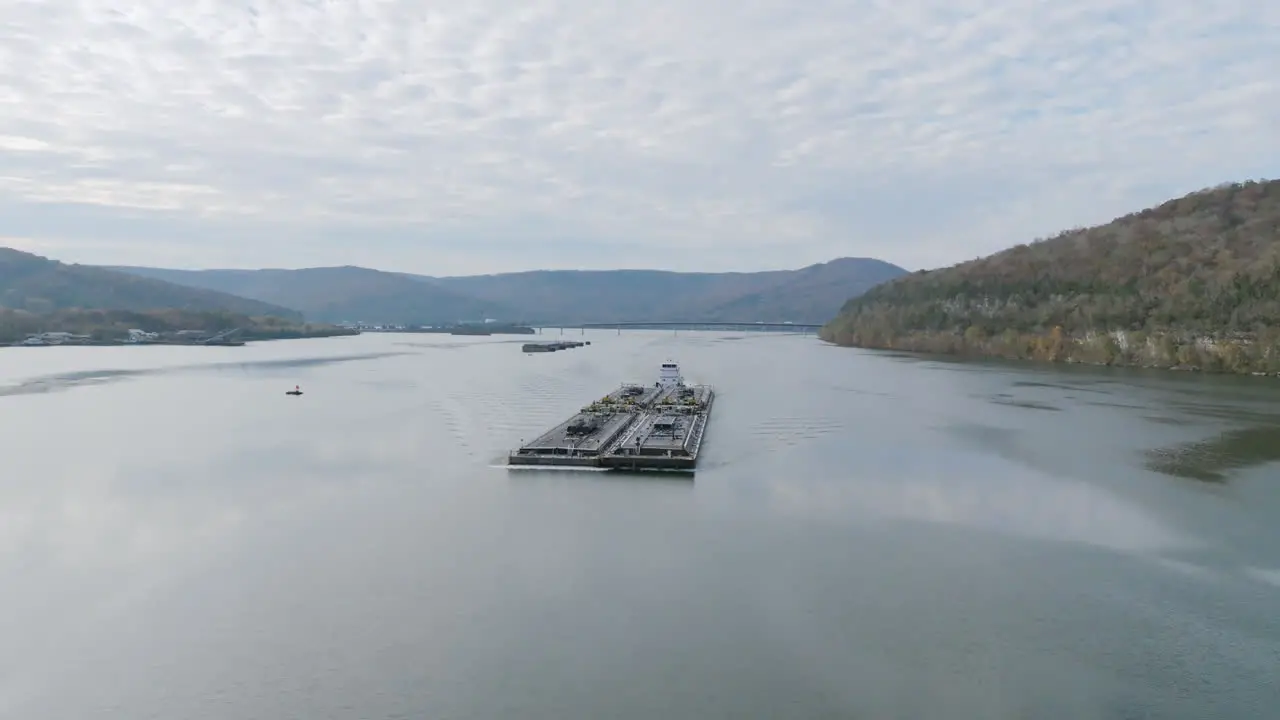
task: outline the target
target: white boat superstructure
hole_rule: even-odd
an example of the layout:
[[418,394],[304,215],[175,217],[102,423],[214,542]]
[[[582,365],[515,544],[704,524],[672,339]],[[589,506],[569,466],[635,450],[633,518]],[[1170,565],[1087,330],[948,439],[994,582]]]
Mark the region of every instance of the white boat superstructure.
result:
[[665,387],[684,386],[684,379],[680,372],[678,363],[668,360],[662,364],[660,370],[659,385]]

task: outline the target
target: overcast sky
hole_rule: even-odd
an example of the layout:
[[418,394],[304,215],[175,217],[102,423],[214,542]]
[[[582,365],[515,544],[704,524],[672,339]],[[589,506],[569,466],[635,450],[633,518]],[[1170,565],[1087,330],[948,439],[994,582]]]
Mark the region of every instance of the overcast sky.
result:
[[803,0],[145,0],[0,1],[0,243],[69,261],[191,267],[289,267],[355,264],[438,275],[543,268],[643,267],[714,270],[796,267],[841,256],[873,256],[914,269],[950,264],[1075,225],[1093,224],[1218,182],[1280,175],[1280,2],[1161,0]]

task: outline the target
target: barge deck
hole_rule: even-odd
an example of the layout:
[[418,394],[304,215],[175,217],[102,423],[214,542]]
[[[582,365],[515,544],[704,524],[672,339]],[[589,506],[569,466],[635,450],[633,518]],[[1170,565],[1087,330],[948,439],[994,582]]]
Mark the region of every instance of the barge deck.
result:
[[652,470],[693,471],[696,467],[714,399],[714,391],[710,386],[685,384],[676,362],[663,363],[659,381],[652,385],[625,384],[537,438],[509,454],[508,466],[583,467],[638,471]]

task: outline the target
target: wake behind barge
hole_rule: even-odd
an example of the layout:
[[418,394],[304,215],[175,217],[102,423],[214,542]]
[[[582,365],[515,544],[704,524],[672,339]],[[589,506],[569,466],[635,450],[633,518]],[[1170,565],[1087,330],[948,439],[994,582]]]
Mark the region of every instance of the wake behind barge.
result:
[[703,385],[686,385],[675,362],[662,363],[659,381],[652,385],[627,384],[585,407],[580,412],[536,439],[509,454],[508,466],[550,466],[599,468],[639,471],[650,470],[693,471],[696,466],[714,398],[713,388]]

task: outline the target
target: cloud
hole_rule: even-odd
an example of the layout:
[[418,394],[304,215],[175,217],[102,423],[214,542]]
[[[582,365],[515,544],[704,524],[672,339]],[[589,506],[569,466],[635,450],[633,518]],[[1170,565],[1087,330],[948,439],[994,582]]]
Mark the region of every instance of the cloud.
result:
[[0,0],[6,22],[0,33],[0,206],[11,243],[81,262],[155,263],[191,267],[361,263],[428,273],[483,272],[537,267],[634,266],[719,269],[790,267],[843,255],[873,255],[914,268],[955,262],[1076,224],[1094,223],[1220,181],[1277,175],[1280,146],[1280,6],[1270,3],[1110,0],[1054,2],[785,0],[657,0],[428,3],[399,0],[249,0],[245,3],[73,0],[58,3]]

